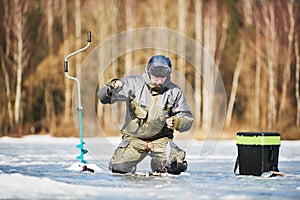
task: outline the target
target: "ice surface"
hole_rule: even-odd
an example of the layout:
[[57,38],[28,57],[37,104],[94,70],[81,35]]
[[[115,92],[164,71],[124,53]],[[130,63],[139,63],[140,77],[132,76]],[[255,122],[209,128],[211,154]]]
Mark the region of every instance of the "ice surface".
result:
[[[177,144],[187,150],[188,171],[180,176],[144,177],[128,176],[113,174],[107,169],[107,165],[116,145],[120,142],[120,138],[85,138],[86,147],[90,152],[84,156],[88,162],[87,166],[94,169],[96,173],[80,172],[82,168],[76,159],[80,151],[75,147],[79,142],[78,138],[55,138],[48,135],[28,136],[20,139],[6,137],[0,138],[0,199],[7,199],[119,199],[227,199],[300,199],[300,141],[281,141],[279,160],[279,169],[286,176],[267,178],[248,176],[235,176],[233,172],[234,163],[237,153],[237,148],[234,140],[220,141],[200,141],[178,140]],[[138,165],[138,172],[145,172],[150,171],[150,159],[146,158],[143,162]]]

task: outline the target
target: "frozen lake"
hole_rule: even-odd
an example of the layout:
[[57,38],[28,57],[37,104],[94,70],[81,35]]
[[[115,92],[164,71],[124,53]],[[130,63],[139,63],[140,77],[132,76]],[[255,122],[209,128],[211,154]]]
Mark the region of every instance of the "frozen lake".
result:
[[[94,174],[66,169],[77,162],[75,157],[79,154],[79,150],[74,146],[80,142],[78,138],[54,138],[47,135],[42,136],[28,136],[20,139],[4,137],[0,139],[0,199],[81,199],[85,198],[92,199],[166,199],[254,199],[300,199],[300,141],[281,141],[279,157],[279,169],[286,176],[267,178],[248,176],[235,176],[233,169],[237,152],[237,148],[234,140],[222,141],[199,141],[179,140],[175,142],[187,151],[187,160],[189,164],[187,172],[179,176],[157,177],[142,177],[115,175],[108,171],[107,164],[120,138],[91,138],[85,139],[86,147],[89,151],[84,158],[91,164],[96,164],[100,169]],[[148,158],[138,165],[138,172],[146,172],[150,170]]]

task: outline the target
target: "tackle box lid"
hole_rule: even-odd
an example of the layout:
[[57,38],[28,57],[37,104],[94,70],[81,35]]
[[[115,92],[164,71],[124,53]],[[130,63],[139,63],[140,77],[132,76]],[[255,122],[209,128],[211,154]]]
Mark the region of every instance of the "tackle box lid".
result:
[[276,132],[238,132],[237,135],[236,140],[236,144],[239,145],[280,145],[280,134]]

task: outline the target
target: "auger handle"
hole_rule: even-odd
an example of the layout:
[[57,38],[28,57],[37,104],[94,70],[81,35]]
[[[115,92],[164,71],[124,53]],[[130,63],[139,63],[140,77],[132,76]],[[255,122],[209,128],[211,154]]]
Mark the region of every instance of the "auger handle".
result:
[[88,32],[87,33],[87,42],[89,42],[90,44],[91,40],[91,31],[90,31]]
[[87,42],[88,42],[87,46],[72,53],[67,56],[66,57],[64,63],[64,72],[68,72],[68,59],[73,56],[80,52],[85,50],[90,46],[91,40],[91,31],[87,32]]

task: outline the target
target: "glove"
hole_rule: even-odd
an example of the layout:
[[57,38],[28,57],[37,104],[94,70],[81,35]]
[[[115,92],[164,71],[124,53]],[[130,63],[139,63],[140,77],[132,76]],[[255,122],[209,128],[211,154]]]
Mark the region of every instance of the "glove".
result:
[[178,129],[181,125],[181,121],[179,117],[173,116],[172,119],[173,117],[174,125],[174,129],[177,130],[178,130]]
[[122,90],[123,86],[124,86],[124,82],[119,79],[115,78],[116,79],[112,79],[106,84],[108,87],[107,93],[110,95],[115,94]]
[[129,108],[132,112],[136,118],[137,117],[139,119],[144,119],[146,118],[148,113],[146,109],[141,104],[137,103],[134,99],[130,99],[129,104]]
[[178,130],[182,125],[181,126],[181,121],[179,117],[174,116],[170,118],[167,118],[166,123],[167,123],[167,127],[170,129],[173,129]]
[[179,131],[182,132],[187,131],[191,128],[193,120],[191,117],[187,116],[180,117],[174,116],[172,117],[174,125],[174,129]]

